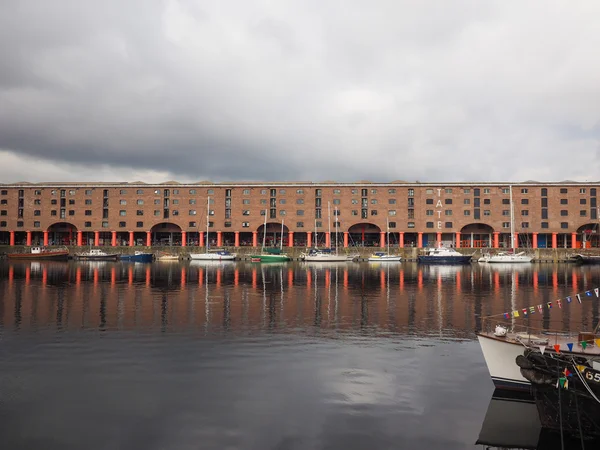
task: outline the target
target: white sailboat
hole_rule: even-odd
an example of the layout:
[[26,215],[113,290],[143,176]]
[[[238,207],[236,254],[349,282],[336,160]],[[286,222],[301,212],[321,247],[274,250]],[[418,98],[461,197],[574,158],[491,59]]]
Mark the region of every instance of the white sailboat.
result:
[[389,217],[386,221],[387,229],[386,239],[387,241],[387,253],[383,252],[376,252],[371,255],[368,259],[369,262],[399,262],[403,258],[399,255],[394,255],[390,254],[390,250],[389,227]]
[[514,232],[514,209],[512,193],[512,186],[510,186],[510,211],[511,223],[510,221],[511,229],[511,247],[512,251],[506,252],[501,252],[495,255],[488,256],[487,258],[480,258],[479,262],[498,263],[529,263],[532,261],[533,257],[524,252],[515,253],[514,250],[515,237]]
[[[336,214],[335,241],[335,245],[333,251],[331,248],[327,249],[319,249],[315,248],[310,250],[307,254],[302,254],[301,256],[304,261],[311,262],[341,262],[354,259],[346,255],[338,253],[338,231],[339,227],[337,225],[337,212]],[[331,225],[330,214],[330,205],[328,202],[328,218],[329,226],[328,231],[330,237],[331,233],[330,227]],[[316,227],[316,221],[315,224],[315,242],[317,234]],[[336,207],[335,211],[337,211]]]
[[209,233],[210,211],[210,197],[208,197],[207,200],[206,233],[206,249],[205,253],[191,253],[189,257],[193,260],[217,261],[234,260],[236,256],[236,254],[231,253],[227,250],[219,249],[213,251],[209,251]]

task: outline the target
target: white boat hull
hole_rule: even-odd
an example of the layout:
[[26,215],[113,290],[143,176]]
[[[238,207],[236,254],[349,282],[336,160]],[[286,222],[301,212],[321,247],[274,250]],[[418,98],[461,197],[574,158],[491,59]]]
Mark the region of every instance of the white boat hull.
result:
[[375,257],[369,257],[368,260],[370,262],[399,262],[402,260],[402,256],[385,255],[387,256]]
[[531,263],[533,258],[531,256],[523,255],[496,255],[489,257],[487,262],[490,263]]
[[189,257],[193,260],[217,261],[234,260],[236,256],[235,254],[223,255],[207,253],[197,254],[192,253]]
[[530,383],[521,375],[519,366],[515,362],[518,355],[522,355],[525,348],[523,345],[489,337],[482,335],[477,335],[483,355],[491,377],[496,387],[507,389],[515,389],[526,390],[530,388]]
[[320,255],[310,256],[308,255],[304,257],[304,261],[309,262],[345,262],[349,260],[347,256],[345,255]]

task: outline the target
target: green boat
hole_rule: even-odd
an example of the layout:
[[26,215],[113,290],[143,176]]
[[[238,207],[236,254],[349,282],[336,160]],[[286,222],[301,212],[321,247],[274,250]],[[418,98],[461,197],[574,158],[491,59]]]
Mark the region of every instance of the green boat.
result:
[[267,210],[264,211],[265,219],[263,230],[263,240],[261,254],[257,255],[250,255],[251,261],[254,262],[284,262],[291,261],[291,258],[287,254],[283,253],[282,246],[283,248],[283,229],[284,223],[282,219],[281,236],[281,241],[280,248],[265,248],[266,239],[267,217]]

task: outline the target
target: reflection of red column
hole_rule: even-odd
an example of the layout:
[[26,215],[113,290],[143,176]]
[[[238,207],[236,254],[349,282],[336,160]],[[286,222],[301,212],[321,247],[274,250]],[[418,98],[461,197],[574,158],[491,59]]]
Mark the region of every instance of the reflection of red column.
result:
[[442,238],[442,234],[441,232],[437,232],[436,235],[436,245],[438,248],[441,244]]
[[48,231],[44,231],[43,234],[43,244],[44,246],[48,246],[49,244],[49,233]]
[[47,267],[44,266],[42,270],[42,286],[46,286],[47,285],[48,271]]
[[348,285],[349,275],[347,267],[345,270],[344,268],[343,279],[343,284],[344,288],[348,288]]
[[128,284],[131,285],[133,284],[133,267],[130,265],[128,268]]
[[514,234],[514,239],[513,248],[515,249],[519,248],[519,234],[520,233],[516,232]]
[[499,232],[493,232],[493,248],[499,248]]
[[308,269],[307,272],[307,287],[310,287],[312,283],[312,273],[310,269]]
[[419,269],[418,271],[417,282],[419,290],[422,290],[423,286],[423,276],[422,269]]
[[217,269],[216,276],[216,286],[219,287],[221,286],[222,273],[221,269]]
[[186,271],[185,267],[182,267],[181,270],[181,287],[182,289],[185,288],[186,282]]
[[288,286],[291,287],[293,286],[293,276],[294,274],[293,269],[288,269]]
[[253,234],[253,247],[257,247],[258,245],[258,232],[254,231]]
[[198,274],[198,280],[199,286],[202,286],[204,282],[204,269],[202,268],[200,268]]
[[28,286],[30,282],[31,274],[31,267],[29,266],[27,266],[25,270],[25,285]]
[[236,286],[236,288],[239,284],[239,269],[236,268],[234,272],[234,286]]
[[536,269],[533,273],[533,288],[534,292],[537,292],[539,283],[538,273]]
[[578,271],[574,270],[572,272],[572,280],[573,288],[576,292],[578,288],[578,279],[577,272]]
[[238,248],[240,245],[239,235],[239,231],[235,231],[234,234],[234,247]]
[[97,267],[95,267],[93,271],[93,279],[94,285],[97,285],[99,280],[99,271]]
[[313,247],[312,246],[312,234],[311,232],[307,232],[307,248]]
[[325,274],[325,287],[329,287],[330,285],[331,277],[331,273],[330,269],[326,269]]
[[418,232],[417,244],[417,248],[423,248],[423,234],[422,232]]
[[380,248],[384,248],[386,246],[385,239],[385,232],[380,232]]
[[399,248],[404,248],[404,232],[400,232],[399,235]]
[[181,244],[182,247],[186,247],[187,243],[187,235],[186,231],[182,231],[181,234],[181,239],[182,237]]
[[558,233],[554,232],[552,234],[552,248],[555,249],[557,248],[557,234]]
[[146,268],[146,273],[145,278],[146,282],[146,286],[150,286],[151,280],[151,270],[149,266],[147,267]]
[[558,287],[558,276],[557,271],[553,271],[552,276],[552,280],[553,290],[556,291]]
[[255,268],[253,268],[252,273],[252,285],[253,289],[256,289],[257,285],[257,269]]
[[495,272],[494,275],[494,282],[493,280],[494,290],[497,294],[498,293],[500,289],[500,277],[499,272]]
[[200,247],[204,247],[204,232],[199,232],[199,245]]
[[344,248],[348,248],[349,244],[349,232],[344,232],[343,235],[343,244]]
[[10,231],[9,234],[9,244],[10,246],[14,246],[15,244],[15,233],[14,231]]
[[116,269],[113,265],[113,267],[111,267],[111,286],[113,286],[113,288],[116,284]]
[[577,235],[574,231],[571,235],[571,248],[573,249],[577,248]]
[[456,232],[455,234],[456,238],[456,248],[460,248],[461,244],[461,234],[460,232]]
[[111,245],[114,247],[118,246],[117,245],[117,233],[116,231],[112,231],[111,234]]
[[13,266],[9,266],[8,272],[8,276],[9,286],[11,285],[14,279],[14,268]]
[[288,247],[294,247],[294,232],[290,231],[288,233]]
[[538,233],[536,232],[533,233],[532,243],[532,247],[535,249],[539,248],[538,247]]
[[98,231],[93,232],[95,233],[95,241],[94,245],[97,246],[99,246],[100,232]]
[[461,291],[461,273],[462,272],[458,271],[456,273],[456,289],[457,293],[460,293]]
[[404,290],[404,271],[405,270],[401,269],[399,275],[399,282],[400,292],[403,292]]
[[383,290],[385,290],[386,284],[386,277],[385,273],[383,269],[381,269],[380,272],[380,288]]
[[217,231],[217,246],[220,247],[222,246],[222,233],[221,231]]
[[78,287],[81,283],[81,267],[78,266],[76,270],[76,274],[75,278],[76,280],[76,284]]
[[146,245],[147,247],[151,247],[151,231],[147,231],[146,234]]
[[83,232],[80,230],[78,230],[77,233],[77,246],[80,247],[83,245]]

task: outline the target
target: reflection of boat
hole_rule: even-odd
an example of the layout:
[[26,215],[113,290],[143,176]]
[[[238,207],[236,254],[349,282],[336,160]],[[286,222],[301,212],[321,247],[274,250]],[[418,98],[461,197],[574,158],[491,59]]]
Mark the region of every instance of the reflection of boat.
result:
[[116,261],[120,255],[116,254],[111,254],[107,253],[102,250],[98,249],[91,249],[86,252],[76,253],[73,258],[77,260],[92,261]]
[[578,357],[565,353],[543,353],[536,349],[527,348],[524,352],[516,358],[516,363],[520,368],[521,374],[530,382],[541,424],[546,428],[552,429],[576,436],[593,436],[600,437],[600,371],[592,368],[585,357]]
[[426,249],[426,255],[419,255],[417,259],[419,263],[430,264],[466,264],[471,261],[472,255],[464,255],[454,249],[441,246],[438,247]]
[[231,266],[235,265],[235,261],[231,260],[191,260],[189,264],[191,265],[189,266],[206,267],[223,267],[231,265]]
[[148,263],[153,261],[154,255],[151,253],[139,251],[135,251],[135,254],[120,254],[120,260],[124,261],[135,262],[139,262]]
[[69,252],[67,248],[57,249],[48,249],[44,247],[32,247],[29,252],[13,253],[6,254],[9,259],[41,259],[64,260],[68,259]]

